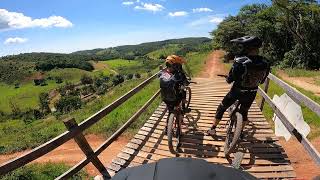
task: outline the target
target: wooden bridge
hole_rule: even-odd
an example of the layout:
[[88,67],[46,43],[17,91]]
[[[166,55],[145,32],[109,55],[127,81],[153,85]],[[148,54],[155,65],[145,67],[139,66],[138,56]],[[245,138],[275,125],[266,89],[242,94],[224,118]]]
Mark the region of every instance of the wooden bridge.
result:
[[[159,95],[159,91],[116,132],[97,149],[93,150],[88,143],[82,134],[84,130],[90,127],[142,89],[157,77],[154,75],[129,92],[78,125],[72,118],[65,121],[68,131],[22,156],[5,163],[0,166],[0,175],[4,174],[20,167],[44,155],[71,139],[74,138],[86,156],[87,157],[56,179],[66,179],[79,171],[91,161],[107,180],[116,173],[125,168],[153,162],[163,158],[177,157],[169,151],[167,144],[167,137],[164,133],[164,129],[167,116],[166,106],[162,103],[149,118],[138,132],[113,160],[111,164],[106,167],[103,164],[103,159],[98,159],[98,155],[102,152],[134,122],[148,107]],[[245,129],[245,137],[239,148],[244,154],[242,165],[243,170],[248,172],[260,179],[288,179],[297,177],[284,150],[278,142],[278,138],[274,134],[270,124],[266,120],[261,112],[264,102],[268,102],[271,107],[287,128],[302,144],[313,159],[320,165],[320,157],[318,152],[305,137],[301,136],[299,132],[294,128],[266,93],[270,79],[272,80],[287,91],[288,94],[293,97],[295,101],[308,107],[320,115],[320,106],[271,74],[265,84],[264,90],[259,89],[259,93],[264,97],[262,102],[253,104],[249,112],[249,122]],[[182,144],[178,156],[204,159],[210,163],[221,164],[229,166],[233,159],[233,155],[227,159],[223,152],[224,141],[226,136],[226,121],[229,117],[227,112],[218,127],[216,136],[209,136],[205,134],[206,130],[211,127],[213,118],[217,107],[230,88],[223,78],[209,79],[198,78],[193,80],[198,83],[191,86],[192,91],[191,112],[185,116],[183,129]]]

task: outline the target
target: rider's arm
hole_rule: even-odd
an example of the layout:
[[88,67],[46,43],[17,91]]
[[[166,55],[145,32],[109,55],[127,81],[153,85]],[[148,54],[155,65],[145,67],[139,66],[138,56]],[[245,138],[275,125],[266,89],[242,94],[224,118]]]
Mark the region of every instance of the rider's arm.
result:
[[233,66],[232,66],[226,79],[227,83],[229,83],[229,84],[233,82],[234,80],[233,75],[232,71],[233,73]]
[[233,82],[234,81],[236,81],[237,82],[242,80],[242,76],[244,72],[244,68],[242,64],[242,63],[235,62],[232,67],[227,78],[228,79],[226,79],[229,84]]
[[270,63],[266,62],[267,64],[267,70],[265,76],[262,81],[261,84],[263,84],[271,71],[271,68]]

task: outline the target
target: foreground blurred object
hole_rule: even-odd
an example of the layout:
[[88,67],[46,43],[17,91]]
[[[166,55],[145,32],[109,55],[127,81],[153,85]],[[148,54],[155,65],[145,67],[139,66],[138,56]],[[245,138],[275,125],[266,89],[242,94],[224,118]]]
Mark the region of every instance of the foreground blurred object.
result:
[[257,179],[246,172],[227,167],[221,165],[211,164],[204,160],[199,159],[183,158],[171,158],[169,159],[162,159],[158,162],[144,165],[136,167],[125,169],[121,171],[112,178],[114,180],[177,180],[218,180],[223,179],[252,180]]

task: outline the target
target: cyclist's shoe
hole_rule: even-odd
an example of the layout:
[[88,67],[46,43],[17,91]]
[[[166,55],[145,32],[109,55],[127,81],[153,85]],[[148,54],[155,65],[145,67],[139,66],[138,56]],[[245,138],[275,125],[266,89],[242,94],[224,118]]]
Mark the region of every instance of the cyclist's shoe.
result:
[[207,130],[207,134],[211,136],[215,135],[216,133],[216,129],[214,128],[210,128],[212,129]]
[[183,112],[186,113],[187,113],[191,112],[191,108],[183,108]]

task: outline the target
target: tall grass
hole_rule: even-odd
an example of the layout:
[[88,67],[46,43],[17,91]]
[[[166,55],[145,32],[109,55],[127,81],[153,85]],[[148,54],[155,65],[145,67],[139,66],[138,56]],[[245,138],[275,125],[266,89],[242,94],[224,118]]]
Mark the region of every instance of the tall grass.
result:
[[207,60],[207,55],[208,57],[209,52],[191,52],[193,53],[188,53],[186,57],[187,61],[187,65],[185,67],[186,71],[192,75],[193,76],[197,76],[201,71],[204,68],[206,60]]
[[[70,167],[67,166],[63,164],[44,163],[46,164],[33,164],[22,167],[5,175],[1,177],[0,175],[0,180],[52,180],[56,178],[68,170]],[[90,177],[83,171],[81,171],[75,175],[71,178],[69,179],[76,180],[89,179]]]
[[286,68],[288,69],[284,69],[285,73],[288,74],[289,77],[313,77],[320,76],[320,71],[310,70],[302,69],[298,69]]

